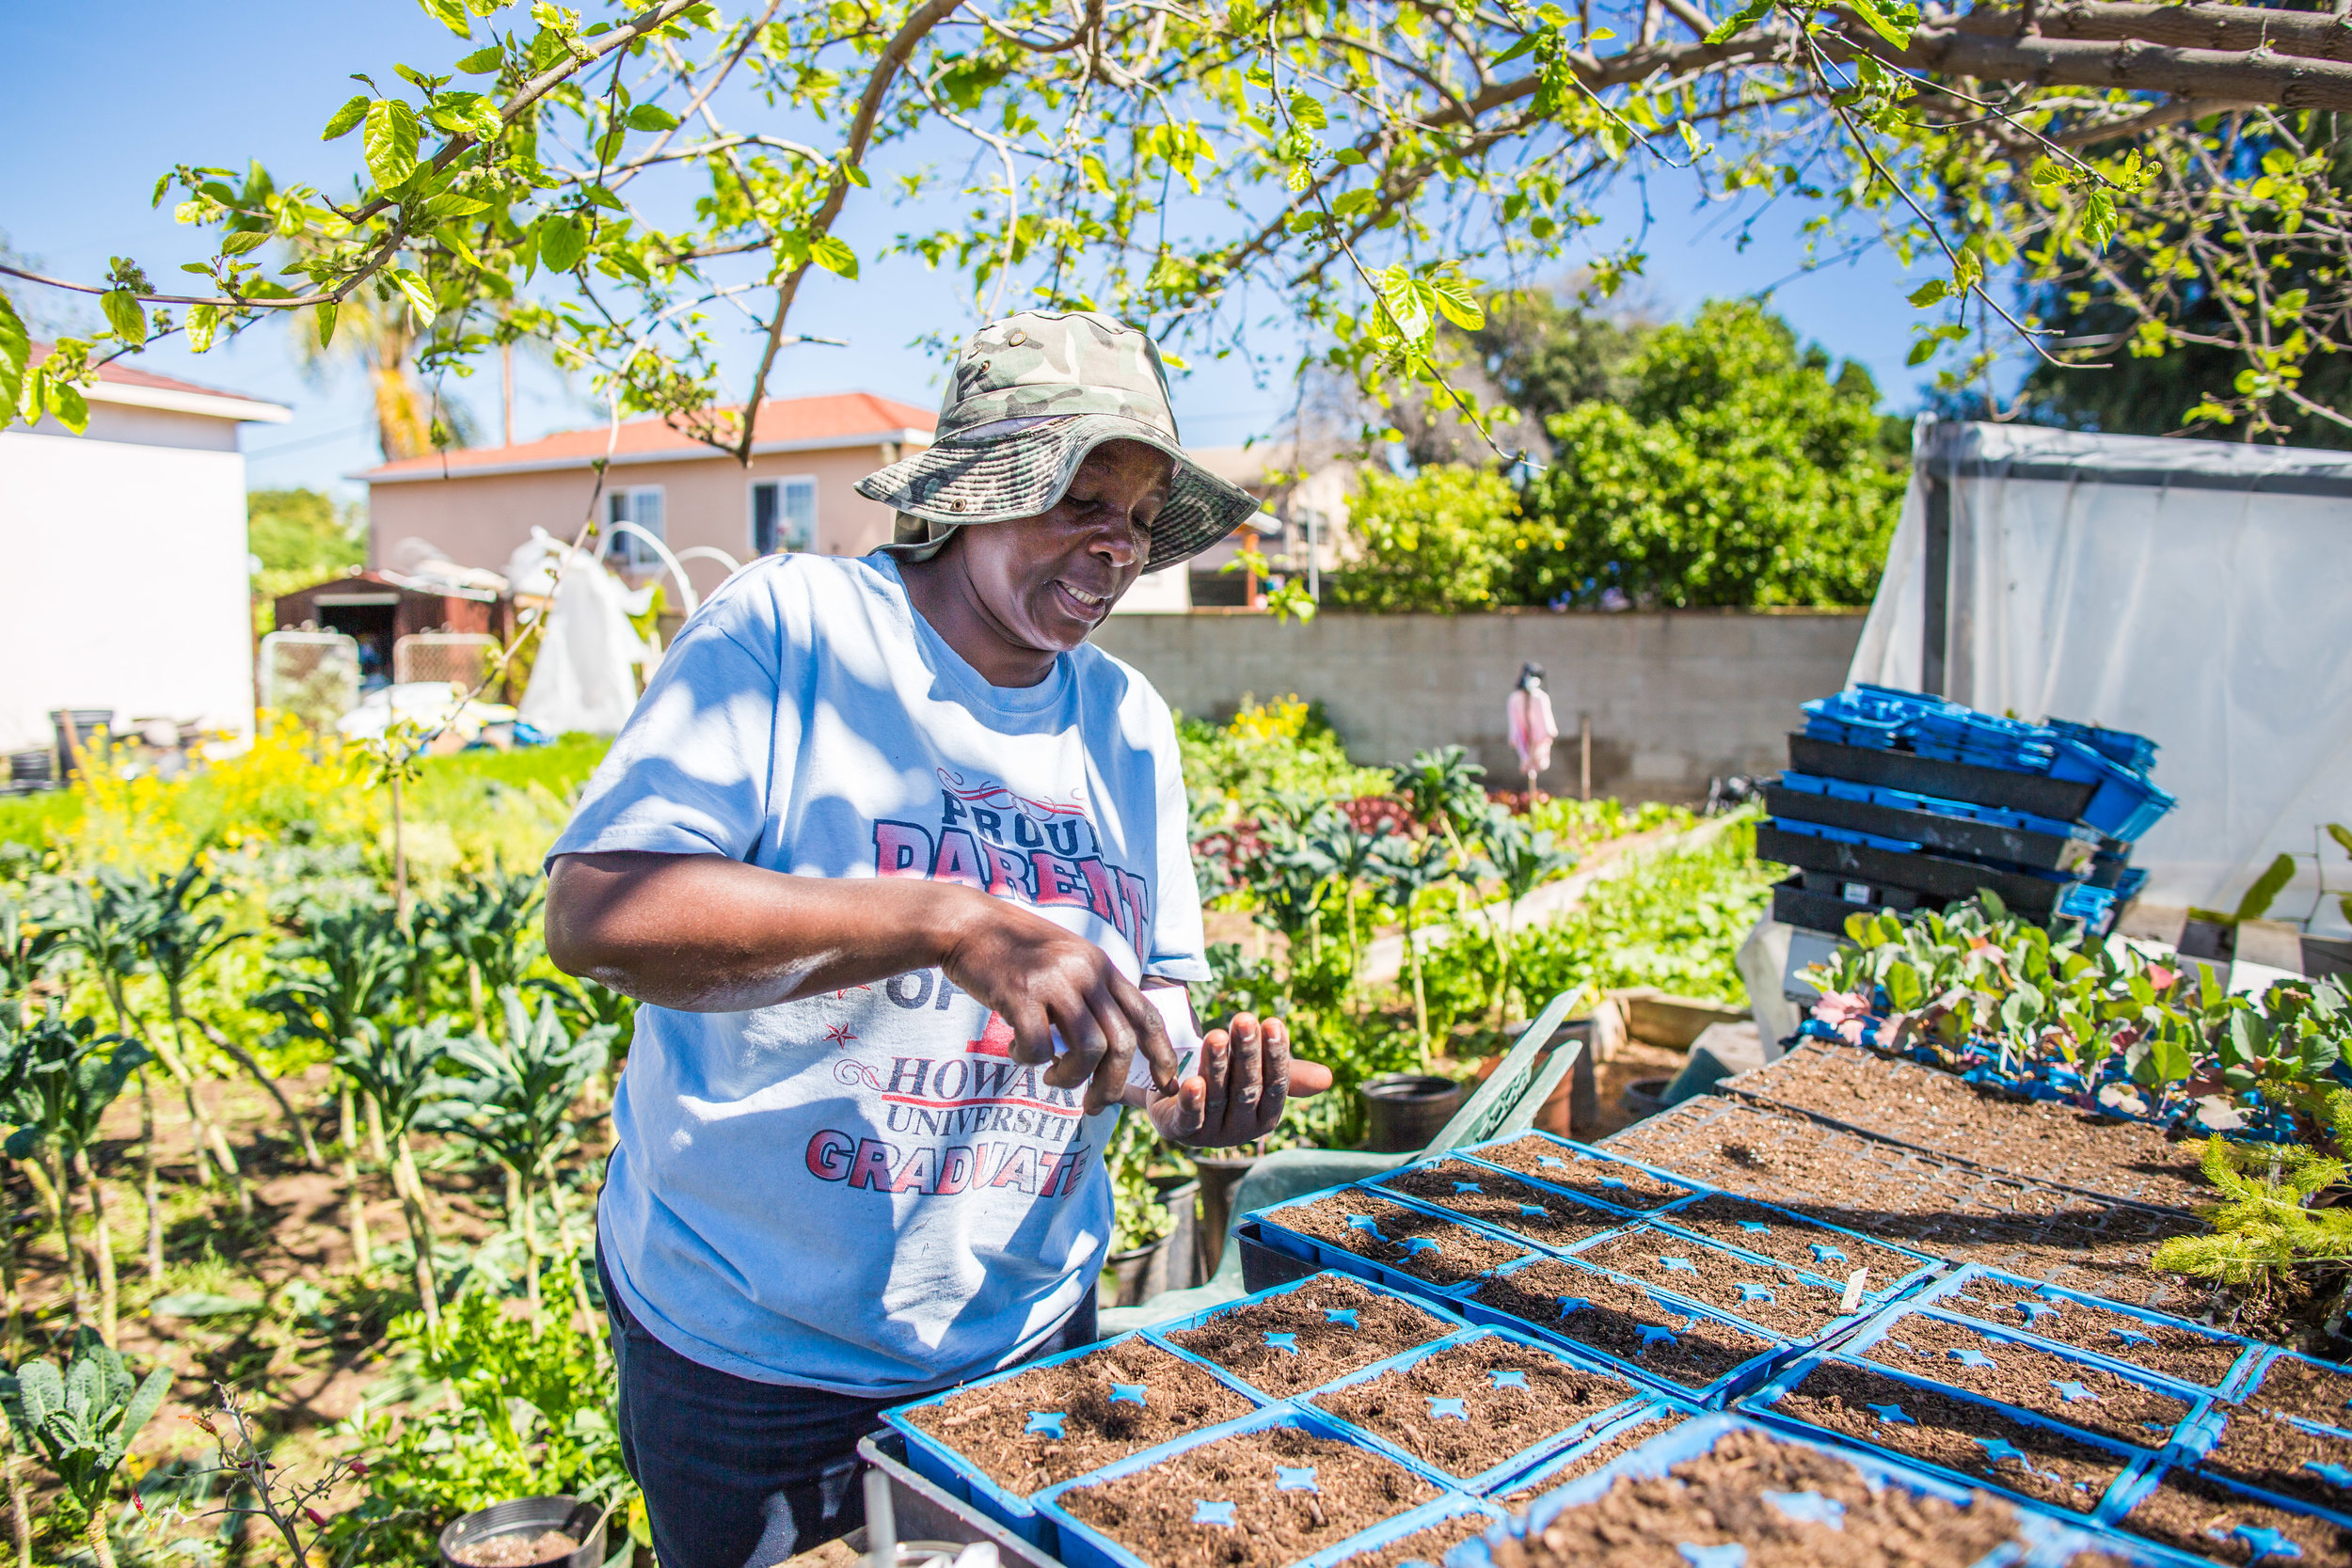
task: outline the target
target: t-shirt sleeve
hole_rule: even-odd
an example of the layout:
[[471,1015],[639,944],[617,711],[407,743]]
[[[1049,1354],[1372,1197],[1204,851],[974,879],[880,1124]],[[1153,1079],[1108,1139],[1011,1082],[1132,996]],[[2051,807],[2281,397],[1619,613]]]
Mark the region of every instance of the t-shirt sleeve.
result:
[[1153,751],[1157,793],[1157,898],[1148,956],[1143,964],[1144,974],[1188,982],[1213,978],[1206,959],[1202,913],[1191,855],[1189,811],[1174,724],[1164,705],[1155,705]]
[[796,754],[791,736],[780,735],[779,668],[780,646],[772,594],[740,578],[707,603],[667,651],[620,735],[588,784],[571,820],[547,856],[620,850],[721,855],[742,860],[754,853],[768,821],[776,758]]

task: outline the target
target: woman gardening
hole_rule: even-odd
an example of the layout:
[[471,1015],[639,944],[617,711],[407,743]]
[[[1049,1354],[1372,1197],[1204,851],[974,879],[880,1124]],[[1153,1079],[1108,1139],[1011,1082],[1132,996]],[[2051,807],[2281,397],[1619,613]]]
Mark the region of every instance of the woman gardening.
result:
[[762,1568],[853,1528],[863,1514],[853,1449],[884,1406],[1094,1338],[1094,1281],[1113,1227],[1101,1152],[1123,1102],[1180,1144],[1231,1147],[1272,1131],[1289,1096],[1327,1088],[1328,1071],[1293,1059],[1281,1022],[1241,1014],[1197,1040],[1182,985],[1208,975],[1173,723],[1148,683],[1085,640],[1143,572],[1176,565],[1229,533],[1257,504],[1184,456],[1156,346],[1144,335],[1096,314],[1026,313],[983,326],[956,356],[934,447],[861,481],[860,492],[897,509],[896,542],[862,561],[788,554],[735,575],[683,628],[549,856],[548,950],[559,966],[622,990],[644,1005],[612,1115],[616,1140],[598,1212],[599,1271],[614,1324],[621,1437],[664,1568]]

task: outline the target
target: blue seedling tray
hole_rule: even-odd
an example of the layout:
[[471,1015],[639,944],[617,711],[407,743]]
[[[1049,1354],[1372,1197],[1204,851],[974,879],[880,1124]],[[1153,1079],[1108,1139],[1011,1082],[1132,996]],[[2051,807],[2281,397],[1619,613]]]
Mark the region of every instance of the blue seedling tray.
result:
[[[1635,1216],[1603,1202],[1486,1162],[1470,1160],[1452,1152],[1358,1181],[1356,1185],[1381,1197],[1486,1232],[1518,1246],[1558,1255],[1567,1255],[1635,1223]],[[1408,1172],[1435,1168],[1450,1163],[1474,1171],[1481,1176],[1502,1176],[1539,1190],[1543,1196],[1562,1200],[1590,1212],[1595,1221],[1612,1227],[1569,1243],[1548,1242],[1496,1221],[1465,1214],[1435,1201],[1396,1190],[1388,1184]]]
[[[1353,1429],[1293,1403],[1282,1403],[1145,1450],[1041,1492],[1035,1500],[1038,1513],[1055,1528],[1058,1555],[1066,1568],[1155,1568],[1127,1549],[1071,1514],[1061,1504],[1066,1493],[1132,1475],[1174,1455],[1232,1435],[1286,1426],[1367,1449],[1394,1464],[1393,1455],[1367,1444]],[[1325,1568],[1365,1549],[1364,1543],[1377,1529],[1399,1521],[1387,1519],[1302,1560],[1293,1568]],[[1459,1494],[1448,1494],[1440,1485],[1438,1497],[1397,1518],[1419,1518],[1423,1526],[1471,1500]],[[1429,1480],[1424,1469],[1406,1466],[1417,1479]]]
[[[2190,1553],[2126,1531],[2122,1523],[2133,1508],[2157,1488],[2168,1475],[2189,1468],[2201,1481],[2219,1490],[2286,1513],[2343,1526],[2345,1520],[2296,1500],[2278,1497],[2222,1477],[2193,1470],[2193,1466],[2155,1465],[2137,1477],[2129,1487],[2113,1491],[2100,1513],[2102,1549],[2125,1548],[2148,1561],[2207,1568],[2221,1559]],[[2287,1568],[2303,1555],[2297,1550],[2290,1555],[2265,1554],[2249,1568]]]
[[[1623,1478],[1654,1479],[1665,1477],[1673,1466],[1706,1456],[1727,1433],[1760,1431],[1774,1440],[1825,1453],[1852,1465],[1876,1491],[1894,1485],[1915,1496],[1931,1496],[1963,1508],[1973,1506],[1976,1488],[1952,1484],[1931,1471],[1864,1449],[1842,1447],[1727,1414],[1708,1414],[1690,1421],[1536,1499],[1526,1513],[1450,1554],[1445,1568],[1493,1568],[1492,1547],[1503,1539],[1539,1534],[1565,1512],[1600,1499]],[[2016,1512],[2025,1564],[2056,1568],[2098,1539],[2090,1532],[2062,1525],[2042,1514],[2022,1509]],[[2001,1568],[2020,1561],[2019,1553],[2005,1546],[1982,1559],[1978,1568]]]
[[1864,1299],[1876,1309],[1914,1294],[1946,1266],[1945,1260],[1915,1252],[1885,1239],[1872,1237],[1805,1216],[1788,1209],[1739,1195],[1724,1194],[1757,1209],[1769,1211],[1797,1228],[1825,1233],[1820,1241],[1806,1243],[1814,1263],[1809,1267],[1776,1259],[1756,1248],[1744,1247],[1676,1225],[1677,1212],[1669,1210],[1647,1223],[1739,1256],[1765,1263],[1817,1275],[1840,1285],[1851,1275],[1851,1256],[1838,1246],[1839,1240],[1867,1243],[1914,1260],[1915,1266],[1906,1274],[1875,1285],[1866,1280]]
[[2044,726],[2059,736],[2089,746],[2120,766],[2144,774],[2153,767],[2159,745],[2150,737],[2132,732],[2105,729],[2071,721],[2046,717]]
[[[1619,1210],[1631,1216],[1645,1217],[1663,1212],[1709,1189],[1676,1173],[1625,1160],[1611,1152],[1539,1132],[1524,1132],[1452,1151],[1454,1156],[1468,1159],[1581,1201]],[[1558,1148],[1563,1171],[1578,1164],[1624,1165],[1658,1180],[1684,1190],[1682,1196],[1658,1203],[1641,1204],[1626,1187],[1624,1197],[1597,1197],[1539,1174],[1520,1171],[1484,1157],[1482,1151],[1531,1137]],[[1594,1174],[1597,1181],[1625,1187],[1623,1180],[1603,1171]]]
[[[1866,1291],[1856,1310],[1837,1314],[1813,1334],[1800,1337],[1755,1321],[1728,1306],[1703,1301],[1662,1280],[1629,1275],[1654,1293],[1743,1326],[1759,1335],[1794,1343],[1820,1343],[1835,1338],[1881,1310],[1882,1304]],[[1742,1265],[1756,1261],[1746,1253],[1720,1245],[1705,1238],[1651,1223],[1619,1233],[1615,1239],[1638,1242],[1645,1235],[1654,1242],[1661,1259],[1696,1251],[1713,1254]],[[1843,1296],[1844,1282],[1785,1264],[1766,1261],[1760,1266],[1796,1275],[1802,1282]],[[1579,1260],[1612,1274],[1623,1274],[1598,1259],[1582,1257]],[[1772,1289],[1761,1276],[1752,1283],[1756,1289]]]
[[2095,784],[2094,793],[2082,814],[2082,820],[2109,837],[2128,843],[2138,840],[2176,805],[2175,798],[2145,776],[2075,739],[2060,738],[2048,772],[2057,780]]
[[1262,1407],[1269,1403],[1268,1397],[1217,1366],[1173,1346],[1133,1333],[1035,1360],[882,1412],[882,1419],[904,1436],[910,1466],[955,1497],[980,1509],[1024,1541],[1053,1550],[1050,1527],[1034,1505],[1033,1496],[1015,1495],[995,1483],[962,1453],[915,1424],[909,1416],[914,1411],[943,1403],[955,1397],[993,1386],[1032,1370],[1079,1359],[1114,1345],[1139,1338],[1158,1350],[1205,1370],[1213,1376]]
[[[1695,1418],[1707,1414],[1698,1406],[1670,1396],[1655,1395],[1589,1433],[1563,1449],[1549,1456],[1520,1475],[1489,1488],[1489,1495],[1497,1497],[1526,1492],[1543,1493],[1558,1488],[1550,1479],[1570,1468],[1595,1449],[1646,1425]],[[1663,1436],[1666,1429],[1663,1425],[1654,1436]]]
[[1784,771],[1777,782],[1784,789],[1893,809],[1910,811],[2082,842],[2096,842],[2098,835],[2089,827],[2016,809],[1962,801],[1885,785]]
[[[1688,1319],[1708,1321],[1766,1341],[1768,1348],[1722,1373],[1705,1385],[1694,1386],[1675,1381],[1652,1366],[1622,1356],[1543,1325],[1536,1325],[1466,1297],[1455,1302],[1456,1309],[1474,1323],[1534,1335],[1548,1342],[1569,1349],[1573,1354],[1600,1361],[1645,1385],[1703,1405],[1717,1406],[1740,1391],[1763,1381],[1773,1365],[1796,1349],[1791,1341],[1652,1288],[1645,1282],[1598,1269],[1573,1258],[1553,1260],[1647,1295],[1664,1313]],[[1532,1259],[1493,1272],[1500,1278],[1536,1260]]]
[[1263,1291],[1232,1302],[1223,1303],[1182,1320],[1153,1324],[1141,1332],[1148,1340],[1188,1359],[1203,1361],[1224,1380],[1249,1388],[1254,1397],[1267,1401],[1279,1397],[1250,1386],[1240,1375],[1184,1350],[1165,1337],[1202,1327],[1220,1316],[1299,1291],[1336,1272],[1363,1289],[1406,1299],[1411,1306],[1439,1320],[1439,1327],[1433,1332],[1431,1343],[1459,1333],[1471,1325],[1450,1307],[1422,1292],[1391,1291],[1350,1271],[1329,1271]]
[[[1507,1519],[1508,1513],[1489,1501],[1451,1494],[1376,1528],[1358,1533],[1341,1547],[1331,1548],[1306,1560],[1319,1568],[1343,1568],[1348,1559],[1381,1551],[1419,1531],[1475,1514],[1490,1528]],[[1401,1568],[1422,1563],[1422,1568],[1439,1568],[1437,1560],[1417,1558],[1405,1560]]]
[[[2352,1377],[2352,1369],[2307,1356],[2279,1347],[2257,1346],[2258,1357],[2250,1363],[2242,1362],[2231,1382],[2222,1391],[2223,1397],[2233,1402],[2266,1409],[2260,1394],[2271,1375],[2281,1363],[2297,1362]],[[2342,1420],[2331,1423],[2352,1430],[2352,1400],[2347,1400]]]
[[1369,1429],[1355,1424],[1324,1406],[1311,1402],[1321,1396],[1371,1382],[1390,1371],[1406,1369],[1440,1351],[1489,1341],[1512,1342],[1555,1357],[1574,1370],[1618,1375],[1618,1369],[1579,1346],[1582,1354],[1572,1354],[1523,1331],[1491,1326],[1475,1328],[1368,1366],[1296,1397],[1296,1402],[1335,1424],[1346,1426],[1351,1436],[1389,1454],[1439,1485],[1484,1497],[1561,1449],[1590,1435],[1595,1429],[1646,1402],[1648,1391],[1640,1384],[1629,1385],[1626,1398],[1577,1420],[1483,1471],[1469,1477],[1455,1476]]
[[2270,1415],[2310,1433],[2337,1441],[2352,1451],[2352,1431],[2306,1418],[2221,1404],[2201,1413],[2185,1424],[2170,1457],[2179,1465],[2193,1465],[2204,1475],[2286,1510],[2328,1518],[2352,1527],[2352,1463],[2336,1465],[2342,1483],[2324,1471],[2314,1476],[2316,1497],[2302,1497],[2266,1486],[2247,1478],[2230,1475],[2205,1465],[2231,1421],[2253,1414]]
[[1886,1363],[1867,1355],[1867,1349],[1890,1338],[1900,1340],[1900,1323],[1911,1319],[1927,1319],[1963,1330],[1996,1346],[2007,1343],[2114,1375],[2181,1402],[2187,1407],[2178,1421],[2162,1435],[2151,1432],[2130,1445],[2160,1452],[2186,1430],[2214,1399],[2207,1390],[2056,1342],[1923,1307],[1912,1301],[1889,1307],[1836,1347],[1841,1354],[1870,1366],[1909,1374],[1913,1379],[1964,1397],[1999,1405],[2002,1409],[2080,1433],[2089,1441],[2112,1445],[2121,1439],[2086,1430],[2048,1414],[1995,1400],[1933,1375],[1938,1362],[1917,1359]]
[[[1451,1299],[1476,1286],[1477,1278],[1440,1286],[1289,1228],[1279,1217],[1284,1211],[1305,1206],[1325,1197],[1360,1193],[1367,1190],[1351,1183],[1322,1190],[1243,1215],[1241,1223],[1257,1223],[1263,1242],[1276,1250],[1326,1269],[1332,1269],[1376,1281],[1411,1295]],[[1480,1238],[1518,1246],[1524,1255],[1514,1263],[1544,1254],[1452,1215],[1405,1203],[1397,1196],[1384,1193],[1375,1193],[1384,1202],[1440,1219]]]
[[2105,1517],[2101,1510],[2148,1470],[2161,1465],[2158,1452],[2139,1450],[2031,1412],[2021,1411],[1965,1390],[1854,1356],[1817,1352],[1780,1370],[1768,1385],[1739,1399],[1737,1408],[1778,1430],[1799,1432],[1817,1441],[1867,1448],[1907,1466],[1969,1488],[1990,1488],[2035,1508],[2057,1510],[2048,1500],[2008,1487],[1998,1479],[1962,1472],[1867,1438],[1824,1428],[1781,1410],[1779,1404],[1817,1369],[1824,1364],[1846,1364],[1899,1384],[1933,1392],[2037,1429],[2051,1432],[2113,1455],[2122,1466],[2116,1478],[2084,1513],[2086,1520]]
[[2127,1375],[2151,1377],[2194,1389],[2221,1394],[2248,1379],[2271,1347],[2152,1309],[2094,1296],[1970,1262],[1919,1292],[1912,1301],[1914,1307],[1937,1307],[1950,1316],[1963,1316],[1951,1299],[1965,1294],[1972,1284],[1992,1281],[2042,1297],[2061,1313],[2072,1304],[2094,1313],[2113,1314],[2190,1334],[2218,1345],[2236,1348],[2237,1357],[2220,1379],[2209,1384],[2142,1366],[2129,1359],[2130,1345],[2122,1345],[2114,1352],[2102,1352],[2036,1332],[2041,1314],[2019,1314],[2016,1320],[1968,1318],[1971,1323],[1992,1322],[2017,1338],[2027,1339],[2058,1352],[2106,1364]]

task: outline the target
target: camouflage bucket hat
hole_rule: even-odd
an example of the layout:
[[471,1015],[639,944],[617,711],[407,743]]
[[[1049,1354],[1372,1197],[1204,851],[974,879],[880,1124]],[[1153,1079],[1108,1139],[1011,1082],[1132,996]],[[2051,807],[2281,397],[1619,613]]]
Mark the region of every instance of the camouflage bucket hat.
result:
[[883,548],[907,559],[929,559],[961,527],[1037,516],[1059,503],[1089,453],[1107,440],[1136,440],[1167,453],[1176,465],[1168,499],[1153,523],[1147,572],[1182,562],[1215,544],[1261,509],[1248,492],[1205,471],[1181,447],[1158,348],[1145,333],[1092,312],[1038,312],[1012,315],[981,327],[958,353],[930,448],[860,480],[857,492],[897,510],[896,539]]

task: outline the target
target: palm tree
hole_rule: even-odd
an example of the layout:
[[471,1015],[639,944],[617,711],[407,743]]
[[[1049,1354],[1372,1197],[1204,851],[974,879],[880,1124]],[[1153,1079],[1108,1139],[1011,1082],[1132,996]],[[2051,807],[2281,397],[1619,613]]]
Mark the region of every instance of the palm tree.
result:
[[370,288],[354,290],[336,309],[331,335],[323,341],[316,310],[305,310],[293,330],[305,374],[320,383],[343,363],[358,366],[367,376],[382,454],[386,460],[422,455],[436,450],[437,411],[440,414],[440,446],[462,445],[468,421],[453,417],[453,409],[437,409],[435,394],[419,380],[414,367],[422,338],[405,297],[395,293],[389,301],[378,299]]

